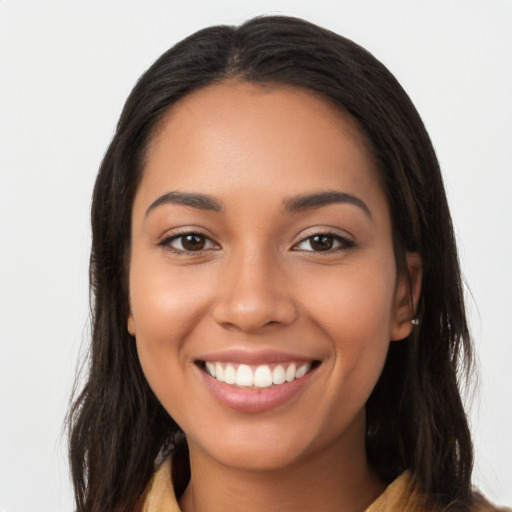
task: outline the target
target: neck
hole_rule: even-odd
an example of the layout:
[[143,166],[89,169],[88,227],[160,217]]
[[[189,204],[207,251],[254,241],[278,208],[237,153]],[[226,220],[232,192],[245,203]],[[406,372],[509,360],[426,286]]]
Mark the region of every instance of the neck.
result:
[[180,501],[180,507],[183,512],[224,512],[228,509],[232,512],[264,511],[271,512],[289,512],[319,510],[323,512],[356,511],[363,511],[383,492],[385,485],[374,473],[369,466],[366,459],[363,439],[346,438],[335,442],[309,456],[298,459],[284,467],[266,471],[228,467],[208,457],[191,443],[190,448],[191,480]]

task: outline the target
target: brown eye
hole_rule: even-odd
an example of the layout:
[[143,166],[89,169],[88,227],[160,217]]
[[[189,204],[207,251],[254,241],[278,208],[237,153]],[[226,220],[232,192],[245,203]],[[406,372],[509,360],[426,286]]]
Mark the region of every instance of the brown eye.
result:
[[195,234],[191,234],[180,237],[182,238],[181,244],[185,250],[190,251],[195,251],[204,249],[205,245],[205,237],[201,235]]
[[160,245],[167,247],[177,253],[184,253],[199,252],[205,250],[218,249],[219,247],[208,237],[199,233],[186,233],[184,234],[176,235],[169,238],[165,239],[160,242]]
[[294,247],[294,250],[309,252],[326,252],[331,251],[333,252],[351,248],[355,246],[354,242],[342,236],[328,233],[318,233],[304,239]]
[[334,242],[334,237],[330,235],[316,235],[311,237],[309,242],[312,250],[317,251],[326,251],[332,249]]

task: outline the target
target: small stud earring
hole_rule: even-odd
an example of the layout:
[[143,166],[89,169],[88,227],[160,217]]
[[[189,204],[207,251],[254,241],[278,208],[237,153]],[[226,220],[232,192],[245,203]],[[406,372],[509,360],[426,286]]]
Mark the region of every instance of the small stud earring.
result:
[[418,318],[414,318],[410,320],[410,323],[415,326],[418,326],[419,324],[420,323]]

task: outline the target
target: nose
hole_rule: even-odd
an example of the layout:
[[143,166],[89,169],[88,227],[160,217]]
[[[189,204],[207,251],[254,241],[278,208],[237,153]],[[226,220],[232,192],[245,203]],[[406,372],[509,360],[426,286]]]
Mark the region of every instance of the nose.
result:
[[239,256],[230,260],[222,277],[213,311],[213,316],[217,323],[227,328],[235,328],[246,333],[254,333],[271,326],[292,324],[297,319],[297,309],[285,271],[274,258],[254,253]]

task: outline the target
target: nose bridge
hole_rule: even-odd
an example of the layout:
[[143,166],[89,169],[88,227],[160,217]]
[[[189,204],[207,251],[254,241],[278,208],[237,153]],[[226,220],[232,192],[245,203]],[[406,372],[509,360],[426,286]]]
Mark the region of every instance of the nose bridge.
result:
[[226,326],[235,326],[241,330],[249,332],[260,329],[271,324],[288,324],[293,322],[296,316],[296,307],[290,290],[286,285],[286,274],[282,266],[283,262],[270,250],[265,250],[247,245],[236,250],[226,262],[226,267],[221,278],[214,313],[217,322]]

